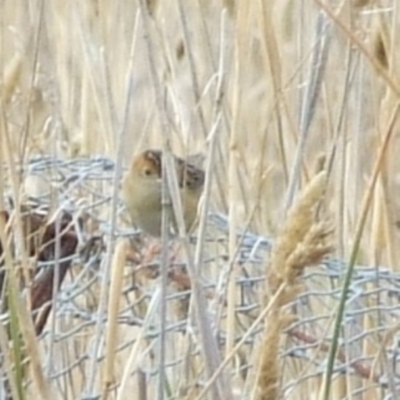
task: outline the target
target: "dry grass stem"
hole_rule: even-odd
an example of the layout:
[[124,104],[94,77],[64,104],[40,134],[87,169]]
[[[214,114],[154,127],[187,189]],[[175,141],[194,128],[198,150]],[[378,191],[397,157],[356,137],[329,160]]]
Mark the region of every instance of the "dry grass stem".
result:
[[128,248],[128,243],[125,241],[120,241],[115,245],[114,255],[111,266],[112,271],[110,285],[110,291],[108,303],[108,320],[106,338],[106,355],[105,364],[103,398],[106,399],[111,386],[116,381],[115,366],[115,351],[118,340],[118,316],[120,305],[121,293],[123,281],[123,274],[126,261],[126,256]]
[[[394,320],[398,319],[398,272],[400,268],[400,174],[398,169],[400,69],[400,0],[308,1],[166,0],[58,2],[1,1],[0,12],[0,317],[0,394],[17,399],[137,398],[144,399],[272,399],[291,400],[359,398],[370,400],[399,397],[396,378],[399,372],[394,361],[399,333],[391,334]],[[121,193],[121,176],[135,153],[154,148],[183,158],[198,153],[205,154],[205,188],[197,212],[197,227],[185,232],[185,206],[180,200],[176,178],[167,160],[163,178],[164,231],[160,242],[129,222],[127,208]],[[179,238],[167,237],[168,217],[173,212],[179,222]],[[141,182],[129,194],[141,204]]]

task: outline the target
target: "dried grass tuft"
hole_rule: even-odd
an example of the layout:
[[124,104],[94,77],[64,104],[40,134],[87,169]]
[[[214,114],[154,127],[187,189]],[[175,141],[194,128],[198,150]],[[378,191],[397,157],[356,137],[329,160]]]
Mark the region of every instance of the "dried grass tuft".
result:
[[265,330],[262,341],[256,389],[257,393],[256,398],[272,400],[279,397],[278,388],[280,372],[279,363],[279,346],[280,334],[295,316],[288,313],[283,307],[293,301],[303,288],[299,278],[307,266],[318,264],[326,256],[333,250],[330,241],[332,230],[327,220],[316,221],[316,210],[324,194],[326,186],[326,172],[321,172],[312,179],[301,194],[289,212],[286,223],[272,251],[270,264],[267,279],[268,290],[271,295],[277,295],[277,299],[273,304],[265,324]]
[[[311,261],[311,259],[315,259],[314,254],[304,254],[309,251],[311,245],[310,241],[320,239],[327,236],[329,230],[323,222],[320,227],[314,227],[314,211],[325,190],[326,172],[321,172],[313,178],[304,190],[288,214],[286,223],[281,233],[277,239],[276,243],[272,252],[268,276],[269,286],[273,293],[284,283],[293,284],[293,276],[297,276],[306,265],[311,265],[308,263],[304,265],[304,261]],[[300,256],[303,261],[303,263],[300,263]]]

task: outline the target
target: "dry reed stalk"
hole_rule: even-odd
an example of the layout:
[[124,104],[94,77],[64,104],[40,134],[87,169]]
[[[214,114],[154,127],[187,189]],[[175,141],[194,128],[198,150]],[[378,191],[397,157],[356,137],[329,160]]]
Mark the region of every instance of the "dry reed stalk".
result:
[[[384,222],[384,207],[383,198],[382,175],[378,179],[373,201],[372,204],[372,218],[370,240],[370,245],[368,257],[370,265],[377,266],[381,265],[382,258],[384,255],[386,244],[386,237],[383,226]],[[376,395],[381,392],[379,388],[370,387],[372,382],[372,373],[371,378],[367,381],[362,381],[361,376],[348,376],[349,386],[349,392],[363,388],[363,400],[372,400],[380,397]],[[375,318],[369,314],[363,315],[362,328],[364,332],[374,331],[378,329],[381,323],[380,318]],[[363,357],[373,358],[376,353],[377,348],[376,344],[371,342],[370,337],[366,336],[362,343],[362,351]],[[365,305],[366,309],[379,307],[379,300],[372,298],[365,298]],[[366,291],[377,289],[376,282],[367,282],[365,286]],[[351,346],[346,350],[351,352]]]
[[259,369],[257,375],[257,381],[258,391],[255,398],[262,400],[275,400],[279,398],[279,384],[280,378],[279,353],[280,333],[287,325],[286,321],[279,312],[279,307],[274,307],[266,320],[272,322],[266,326],[262,340],[261,350],[262,354],[259,363]]
[[[195,58],[194,48],[188,28],[187,13],[184,8],[181,0],[176,1],[178,6],[180,23],[183,36],[183,41],[185,48],[185,53],[188,64],[196,112],[202,137],[206,139],[209,132],[205,118],[205,112],[203,109],[202,94],[200,89],[198,68]],[[227,168],[226,160],[221,148],[221,142],[216,147],[216,158],[222,167],[214,169],[218,198],[223,210],[226,212],[228,208],[228,204],[224,190],[224,172]],[[204,29],[202,33],[203,38],[208,47],[208,55],[211,60],[212,70],[216,70],[217,68],[213,58],[209,34],[207,30],[204,14],[207,7],[205,1],[197,0],[197,9],[202,18],[203,27]],[[221,88],[219,87],[216,102],[217,108],[221,107],[229,132],[230,122],[228,120]],[[219,79],[222,87],[225,71],[220,69],[217,73],[220,73]],[[221,54],[220,65],[222,65],[225,49],[220,49]],[[225,20],[223,11],[221,29],[225,28],[224,24]],[[225,32],[221,32],[221,39],[220,46],[223,42]]]
[[290,118],[286,101],[282,91],[282,61],[279,47],[278,45],[277,34],[274,23],[272,19],[273,11],[273,2],[267,2],[259,1],[258,8],[259,6],[260,29],[263,33],[263,50],[269,69],[272,88],[274,92],[274,99],[277,98],[283,103],[283,115],[281,114],[281,110],[278,106],[274,108],[276,121],[276,128],[275,128],[278,139],[280,159],[286,183],[289,179],[289,174],[287,160],[287,152],[283,132],[283,118],[287,117],[288,121]]
[[[390,147],[388,153],[385,157],[381,175],[379,178],[380,188],[380,201],[382,209],[381,211],[383,218],[382,226],[383,234],[381,237],[384,241],[386,253],[383,261],[390,265],[392,269],[397,270],[400,268],[398,260],[399,254],[396,237],[396,228],[392,222],[395,217],[394,212],[398,209],[396,200],[398,196],[396,190],[396,182],[397,168],[392,166],[397,166],[398,145],[395,140]],[[396,82],[400,81],[398,72],[400,67],[399,44],[397,38],[400,25],[399,10],[399,4],[396,3],[390,22],[382,15],[379,20],[379,26],[384,43],[386,47],[387,68],[391,76]],[[390,109],[395,106],[397,99],[396,95],[386,88],[384,95],[378,98],[379,104],[377,119],[378,126],[385,126],[386,122],[390,116]]]
[[[0,209],[3,210],[5,205],[4,202],[5,197],[4,197],[6,186],[6,174],[3,168],[0,168]],[[4,141],[2,137],[4,135],[0,135],[0,165],[4,165],[5,154],[4,154],[2,149],[4,149]],[[0,105],[0,131],[2,131],[5,126],[5,117],[3,120],[4,114],[4,110]]]
[[393,78],[374,56],[371,52],[369,52],[365,44],[351,31],[350,27],[346,25],[328,5],[324,3],[320,0],[314,0],[315,3],[321,8],[340,30],[351,42],[365,57],[368,61],[374,68],[378,76],[380,76],[387,85],[388,89],[390,89],[395,95],[400,96],[400,85],[398,81]]
[[234,345],[235,335],[235,317],[236,295],[237,285],[236,287],[237,270],[238,266],[235,264],[237,244],[238,214],[237,200],[240,196],[238,165],[238,126],[242,103],[242,94],[240,81],[243,68],[243,54],[245,49],[244,34],[247,28],[246,19],[246,14],[240,8],[236,22],[237,29],[241,34],[237,35],[235,45],[235,60],[233,81],[233,99],[232,122],[229,140],[228,181],[228,201],[229,230],[228,237],[229,253],[229,264],[231,268],[228,280],[227,289],[227,327],[226,354],[230,353]]
[[[6,269],[10,271],[8,284],[9,298],[12,302],[12,308],[10,312],[15,320],[17,329],[22,333],[22,339],[30,358],[29,367],[29,371],[32,375],[33,385],[33,391],[38,394],[41,398],[46,399],[54,398],[51,388],[46,379],[42,366],[38,340],[34,326],[27,305],[19,295],[19,286],[17,278],[14,273],[14,261],[10,246],[8,246],[5,231],[0,229],[1,241],[3,246],[5,265]],[[18,172],[16,160],[17,149],[12,145],[11,136],[4,118],[4,108],[0,112],[2,119],[2,147],[8,165],[12,196],[15,203],[15,223],[16,243],[22,262],[24,277],[29,282],[28,258],[24,242],[23,226],[19,201],[20,201],[20,176]],[[22,145],[19,150],[22,154],[26,153],[26,141],[24,135],[28,131],[24,131],[21,140]],[[21,375],[20,382],[23,378]]]
[[142,342],[145,338],[146,332],[157,310],[160,299],[160,290],[156,289],[156,291],[154,292],[149,305],[147,309],[147,313],[144,319],[143,325],[140,329],[136,337],[136,340],[130,351],[129,355],[123,367],[122,372],[121,379],[121,383],[118,389],[116,399],[119,400],[123,400],[127,398],[128,384],[131,378],[131,374],[133,370],[140,369],[140,355],[139,351],[142,346]]
[[[379,374],[379,368],[371,368],[371,375],[368,380],[361,381],[361,377],[353,377],[352,382],[352,390],[360,389],[363,388],[363,400],[374,400],[380,398],[381,388],[374,387],[372,372],[376,371],[377,374]],[[362,355],[368,359],[370,358],[372,359],[376,356],[378,347],[378,343],[371,342],[370,338],[366,337],[362,344]],[[374,318],[370,315],[367,314],[363,316],[362,328],[364,332],[377,331],[379,328],[380,320]],[[377,307],[377,300],[367,298],[365,306],[372,308]],[[366,291],[371,290],[376,290],[376,286],[371,284],[366,285]],[[376,336],[380,336],[379,334]]]
[[[340,299],[335,320],[333,337],[331,343],[323,385],[321,388],[320,397],[326,400],[329,398],[335,359],[338,351],[338,345],[340,333],[342,326],[345,310],[347,294],[350,286],[357,257],[366,222],[377,180],[381,172],[382,168],[393,133],[395,124],[398,119],[398,115],[400,104],[396,99],[392,113],[388,121],[386,130],[384,132],[382,141],[375,160],[369,184],[362,201],[361,208],[356,226],[353,244],[349,260],[343,281]],[[391,92],[388,89],[388,92],[391,96]]]
[[[369,237],[370,245],[368,252],[368,263],[377,267],[385,263],[395,270],[397,268],[394,251],[397,246],[393,241],[394,237],[393,232],[393,228],[390,227],[389,205],[393,200],[393,190],[389,183],[390,177],[388,167],[390,156],[394,156],[387,151],[382,158],[381,172],[377,179],[371,206],[372,212],[372,217],[370,233]],[[399,61],[395,54],[395,48],[391,48],[392,42],[395,46],[397,42],[395,37],[390,37],[391,34],[388,22],[383,15],[379,15],[379,20],[373,36],[372,49],[373,54],[382,67],[392,73],[391,75],[394,80],[399,81],[396,70],[399,64]],[[387,119],[390,118],[389,114],[392,107],[396,107],[397,97],[387,87],[381,98],[377,124],[381,126],[385,126]],[[366,332],[376,330],[381,323],[381,316],[378,314],[376,319],[369,315],[365,315],[363,321],[363,330]],[[380,390],[371,386],[371,380],[364,383],[364,400],[371,400],[380,398]],[[374,357],[377,352],[377,343],[369,341],[366,337],[363,343],[363,357]],[[367,298],[365,301],[368,308],[372,308],[378,306],[379,300],[374,298]],[[371,282],[366,284],[366,290],[376,290],[380,282]],[[378,140],[382,140],[384,132],[378,132]]]
[[16,90],[20,82],[22,71],[23,62],[24,60],[22,54],[18,51],[13,57],[7,64],[5,67],[4,75],[3,79],[0,93],[2,97],[2,101],[6,104],[9,102]]
[[84,156],[86,155],[90,155],[91,151],[91,145],[94,141],[95,129],[92,122],[91,114],[93,114],[92,105],[91,101],[89,101],[90,97],[90,80],[87,69],[85,68],[82,73],[82,82],[80,96],[80,100],[82,104],[80,111],[81,137],[77,140],[79,144],[77,149],[78,155]]
[[107,399],[111,387],[115,381],[115,351],[117,346],[118,334],[118,318],[122,288],[123,277],[123,273],[126,261],[126,257],[128,246],[129,246],[126,240],[122,240],[116,243],[111,267],[112,275],[111,273],[110,292],[108,303],[108,311],[106,341],[105,367],[103,382],[103,393],[102,398]]
[[192,335],[186,335],[182,337],[182,342],[180,347],[185,350],[182,351],[184,360],[178,374],[179,378],[176,382],[176,393],[179,393],[180,398],[189,400],[197,397],[200,390],[199,379],[199,375],[201,375],[204,370],[204,365],[200,356],[198,355],[193,356],[193,352],[196,346],[196,342]]
[[138,400],[147,400],[148,398],[147,391],[148,391],[147,387],[148,387],[146,380],[146,374],[139,368],[137,371],[137,378],[138,396]]
[[299,278],[307,266],[318,264],[322,259],[332,251],[332,247],[329,242],[331,230],[326,220],[316,221],[315,216],[316,209],[324,194],[327,176],[325,172],[321,172],[313,178],[305,188],[289,212],[286,222],[273,248],[267,278],[267,283],[270,294],[273,295],[279,292],[278,300],[274,304],[272,310],[266,317],[264,334],[261,340],[260,357],[258,365],[257,380],[254,393],[255,398],[262,400],[276,400],[279,396],[278,386],[280,376],[278,355],[280,333],[290,320],[292,316],[284,311],[283,307],[293,301],[302,288]]
[[[80,123],[75,120],[77,131],[86,133],[87,141],[83,153],[89,155],[96,152],[96,148],[101,151],[101,144],[95,140],[101,130],[97,129],[98,124],[96,122],[97,117],[96,113],[106,114],[108,112],[104,109],[106,101],[95,99],[101,97],[97,94],[99,86],[99,79],[91,77],[91,75],[99,75],[95,70],[84,67],[85,63],[84,61],[87,50],[81,49],[79,41],[70,40],[71,36],[68,30],[74,20],[71,13],[72,7],[67,7],[57,4],[49,7],[59,11],[57,20],[49,14],[48,4],[44,3],[46,8],[47,32],[45,40],[49,42],[51,49],[54,49],[54,67],[59,73],[53,77],[51,84],[60,91],[60,100],[61,104],[56,104],[56,108],[63,107],[63,120],[70,120],[72,112],[71,103],[75,103],[76,109],[80,110],[82,115],[85,115],[86,121]],[[84,16],[85,29],[93,29],[96,33],[100,27],[109,34],[106,41],[97,41],[96,45],[101,46],[107,54],[110,49],[110,43],[111,43],[115,53],[120,52],[124,47],[127,41],[127,36],[123,34],[129,31],[129,26],[133,23],[131,21],[133,13],[126,13],[126,20],[124,14],[125,8],[120,5],[116,7],[113,2],[107,1],[102,4],[91,0],[90,4],[97,8],[92,14],[89,24]],[[17,34],[14,38],[16,41],[26,42],[26,38],[32,34],[32,17],[35,13],[36,7],[35,3],[30,3],[28,8],[24,2],[18,0],[14,2],[3,2],[1,16],[2,25],[1,32],[4,37],[4,46],[1,51],[4,60],[12,60],[15,44],[12,40],[8,40],[10,37],[9,32],[14,29]],[[213,24],[218,18],[211,19],[206,13],[205,6],[202,6],[202,14],[206,17],[204,20],[205,34],[195,26],[191,24],[190,29],[193,36],[202,36],[202,46],[208,46],[214,53],[218,46],[216,38],[213,34]],[[371,130],[364,130],[365,126],[353,130],[361,133],[362,139],[354,145],[359,148],[360,152],[351,156],[356,162],[360,163],[361,168],[356,170],[351,165],[347,165],[345,172],[347,176],[355,175],[355,179],[362,182],[363,176],[368,166],[362,165],[361,157],[363,154],[363,146],[365,138]],[[271,14],[278,39],[281,39],[282,24],[287,24],[291,30],[293,36],[301,32],[298,28],[300,22],[297,18],[298,13],[297,2],[290,0],[287,3],[291,5],[289,8],[293,14],[288,22],[278,22],[275,13]],[[170,33],[177,21],[170,9],[175,6],[176,2],[167,0],[163,3],[159,2],[156,15],[161,19],[165,19],[167,23],[165,30],[167,34]],[[374,96],[374,90],[370,90],[368,83],[368,75],[362,76],[362,67],[354,66],[354,74],[356,78],[356,85],[355,90],[359,90],[361,85],[364,96],[369,98]],[[282,56],[282,64],[284,67],[292,62],[296,63],[298,60],[290,55],[290,47],[293,43],[285,43],[284,49],[280,45],[281,40],[278,40],[279,51]],[[378,7],[382,6],[371,0],[353,0],[352,4],[356,6],[376,6],[375,12],[379,12]],[[364,120],[366,114],[370,114],[371,108],[365,100],[365,98],[360,98],[355,102],[359,102]],[[254,114],[243,115],[244,124],[251,131],[254,126],[251,122]],[[146,99],[147,92],[138,90],[137,94],[138,102],[146,104],[151,102]],[[122,63],[112,59],[113,63],[110,67],[116,75],[123,76],[119,72]],[[120,17],[120,22],[121,32],[110,28],[117,15]],[[138,88],[150,85],[142,85],[141,76],[143,71],[139,67],[134,71],[137,75]],[[330,81],[340,77],[340,73],[330,68],[328,74]],[[312,16],[310,10],[315,4],[304,2],[305,14]],[[254,20],[258,19],[257,5],[252,7],[251,18]],[[298,40],[304,48],[307,44],[307,35],[301,35]],[[194,43],[189,35],[191,51],[198,52],[197,41]],[[252,26],[248,36],[254,38],[259,32]],[[262,74],[252,77],[255,79],[262,80],[268,72],[266,73],[264,67]],[[335,116],[337,104],[334,99],[331,103],[333,117]],[[138,136],[136,130],[131,130],[133,141],[136,145]],[[189,8],[185,12],[188,23],[193,21]],[[231,98],[228,91],[225,100],[227,108],[231,108],[229,103]],[[212,42],[210,47],[206,42],[208,33],[212,34]],[[275,213],[273,207],[269,210],[264,207],[264,215]],[[25,94],[28,88],[22,86],[26,79],[21,81],[21,93]],[[362,13],[358,11],[360,18],[367,21],[368,17],[366,13]],[[245,157],[255,157],[254,153],[242,151]],[[274,139],[274,135],[267,135],[273,138],[268,144],[272,147],[275,146]],[[298,110],[294,107],[289,111],[294,115],[298,115]],[[20,14],[27,23],[23,26],[20,25]],[[227,34],[227,40],[228,50],[230,41],[234,36]],[[132,120],[136,119],[137,110],[132,110]],[[51,138],[47,142],[48,150],[53,144]],[[289,146],[287,149],[287,155],[289,159],[292,157]],[[254,142],[258,144],[259,137],[254,134]],[[206,61],[202,60],[202,64],[199,69],[208,63],[208,58]],[[155,0],[147,0],[147,4],[155,4]],[[351,226],[345,226],[344,230],[346,235],[346,230],[351,230]],[[74,11],[80,14],[81,8],[76,7]],[[210,1],[200,3],[210,7]],[[81,84],[85,93],[79,94]],[[284,137],[286,144],[288,141],[288,136],[286,132]],[[231,0],[223,0],[225,4],[234,2]],[[30,63],[29,55],[23,61]],[[85,76],[81,77],[80,72],[83,68]],[[73,73],[77,73],[77,79],[73,80]],[[356,207],[359,207],[359,201],[355,198]],[[279,199],[280,193],[275,193],[275,198]],[[243,88],[247,92],[250,88],[244,85]],[[223,173],[226,168],[218,166]],[[185,99],[184,95],[180,92],[176,95],[181,96]],[[260,104],[257,104],[257,111],[259,114]],[[229,79],[229,64],[227,70],[227,76]],[[52,113],[49,117],[54,118],[56,114]],[[241,7],[240,2],[236,2],[237,7]],[[72,121],[68,121],[66,128],[71,128],[68,124]],[[3,181],[0,177],[0,184],[3,185]],[[348,245],[344,240],[344,248]],[[358,80],[359,75],[364,80]],[[219,10],[215,8],[212,10],[218,12]],[[189,97],[192,93],[188,89]],[[296,8],[292,5],[296,2]],[[185,79],[184,76],[177,79]],[[200,81],[200,92],[202,90]],[[93,100],[93,93],[96,95]],[[89,139],[89,132],[92,140]],[[281,170],[282,165],[278,164]],[[280,2],[275,2],[276,6]],[[396,12],[392,10],[392,15]],[[227,23],[232,23],[229,19]],[[107,132],[108,136],[112,132]],[[219,144],[223,150],[223,145]],[[0,201],[2,201],[2,196],[0,196]],[[349,210],[344,210],[345,214]],[[281,78],[285,79],[284,74]],[[248,135],[247,130],[244,134]],[[297,39],[294,37],[293,42]],[[114,139],[110,136],[110,140]],[[336,201],[337,197],[333,200]]]
[[[114,138],[111,138],[108,132],[115,132],[111,112],[114,108],[109,104],[112,100],[108,97],[106,77],[107,64],[102,51],[98,48],[95,34],[87,26],[83,17],[84,12],[80,13],[76,13],[78,17],[77,30],[83,50],[83,56],[82,64],[83,85],[89,85],[81,94],[83,100],[90,100],[84,116],[86,125],[84,144],[89,143],[86,150],[84,145],[82,149],[91,152],[104,152],[110,154],[114,154]],[[95,120],[94,115],[98,116],[99,122],[95,124]],[[102,140],[96,140],[100,136]]]
[[280,1],[282,5],[280,19],[280,32],[281,40],[286,43],[293,39],[295,32],[295,25],[294,20],[298,18],[298,15],[296,7],[298,2],[291,0]]
[[1,243],[2,241],[5,260],[5,268],[12,273],[8,273],[8,289],[10,292],[10,299],[12,299],[13,305],[11,313],[15,312],[18,319],[18,327],[21,331],[23,336],[23,342],[26,346],[26,354],[29,354],[30,361],[29,366],[29,370],[32,375],[34,386],[34,391],[43,399],[48,399],[55,398],[46,379],[42,367],[38,341],[34,327],[26,305],[18,294],[19,286],[14,272],[13,274],[13,258],[9,246],[6,246],[7,241],[4,229],[0,229]]

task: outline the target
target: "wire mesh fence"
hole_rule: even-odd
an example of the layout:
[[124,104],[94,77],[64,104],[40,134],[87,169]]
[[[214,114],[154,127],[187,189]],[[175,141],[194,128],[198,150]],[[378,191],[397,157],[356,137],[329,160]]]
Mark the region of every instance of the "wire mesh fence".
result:
[[[39,214],[59,215],[60,210],[69,214],[68,225],[74,227],[78,243],[73,254],[61,260],[62,248],[53,250],[53,260],[37,260],[34,282],[38,282],[45,272],[58,268],[66,275],[57,294],[51,302],[52,314],[48,308],[44,325],[37,329],[43,370],[58,398],[67,399],[83,398],[88,399],[100,398],[105,355],[102,335],[100,348],[95,345],[96,327],[107,328],[107,313],[100,313],[100,295],[107,245],[111,236],[110,215],[114,162],[105,158],[65,160],[38,158],[30,161],[26,169],[25,192],[35,196],[27,201]],[[335,367],[335,380],[345,379],[347,387],[343,398],[397,398],[400,383],[397,362],[399,355],[399,321],[400,274],[379,266],[357,266],[348,295]],[[290,308],[297,318],[287,330],[281,344],[281,392],[284,399],[310,398],[310,394],[316,394],[322,382],[327,360],[335,312],[339,301],[341,284],[346,266],[341,260],[329,259],[322,265],[309,268],[303,277],[304,289]],[[130,387],[139,398],[153,398],[159,371],[157,347],[160,337],[157,301],[159,293],[158,279],[160,264],[158,256],[146,248],[140,248],[140,260],[133,258],[126,263],[118,320],[119,328],[115,362],[115,379],[110,388],[118,393],[122,374],[128,374]],[[196,397],[206,382],[197,337],[196,324],[191,316],[190,299],[190,281],[187,276],[184,258],[177,254],[171,261],[167,299],[167,356],[165,370],[171,399]],[[271,241],[250,232],[238,232],[239,249],[233,267],[237,269],[236,280],[235,340],[239,341],[259,315],[263,305],[265,293],[265,278]],[[227,336],[227,284],[231,271],[228,248],[228,220],[221,214],[211,214],[209,218],[201,282],[208,302],[208,312],[223,355],[225,351]],[[263,329],[260,324],[248,337],[238,353],[234,363],[227,366],[237,398],[249,398],[258,342]],[[124,223],[124,206],[118,203],[116,237],[138,237],[138,232]],[[129,358],[139,340],[141,349],[138,363],[132,371],[127,367]],[[34,308],[37,314],[43,313],[49,305],[47,301]],[[2,321],[6,324],[8,313],[4,309]],[[190,242],[193,248],[196,244],[196,236]],[[32,382],[27,378],[28,392]]]

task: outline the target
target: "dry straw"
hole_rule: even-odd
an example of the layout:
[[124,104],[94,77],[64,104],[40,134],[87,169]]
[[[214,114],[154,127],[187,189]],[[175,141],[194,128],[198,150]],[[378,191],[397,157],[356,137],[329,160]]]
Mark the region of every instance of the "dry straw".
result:
[[118,314],[120,306],[120,294],[123,288],[123,273],[126,261],[126,256],[128,249],[128,244],[125,240],[121,240],[116,245],[111,267],[112,273],[110,285],[110,295],[108,301],[108,318],[106,342],[106,353],[104,377],[103,384],[104,388],[103,393],[103,398],[106,399],[111,386],[115,381],[115,351],[118,341]]
[[[287,186],[288,160],[294,161],[297,147],[302,160],[298,167],[293,193],[298,190],[298,177],[309,172],[317,154],[326,153],[326,165],[319,163],[317,170],[328,169],[332,188],[332,205],[339,257],[354,254],[354,261],[398,268],[396,222],[399,218],[398,140],[383,137],[387,125],[396,133],[399,92],[397,34],[399,27],[399,2],[366,0],[297,2],[292,0],[269,2],[146,0],[138,2],[29,2],[2,2],[0,17],[1,55],[0,98],[0,162],[8,167],[0,170],[0,201],[3,209],[10,194],[18,207],[23,199],[19,162],[42,153],[61,159],[67,154],[81,156],[114,155],[120,137],[124,136],[124,162],[142,146],[161,147],[167,130],[161,129],[156,111],[167,110],[173,148],[178,141],[184,154],[205,149],[206,138],[217,124],[211,168],[216,182],[206,199],[210,211],[226,212],[231,203],[234,220],[228,219],[231,239],[229,253],[224,242],[218,243],[232,263],[231,290],[215,292],[221,315],[229,315],[229,320],[207,316],[209,302],[194,300],[204,284],[222,281],[219,247],[210,249],[206,211],[197,235],[198,243],[192,273],[191,302],[198,307],[197,333],[184,335],[181,344],[169,349],[160,369],[174,376],[188,365],[192,368],[177,386],[171,378],[172,397],[184,398],[178,388],[195,387],[185,398],[206,398],[223,371],[231,379],[234,398],[248,398],[249,387],[260,398],[308,399],[322,379],[311,366],[297,374],[298,361],[281,356],[282,332],[293,317],[286,311],[301,289],[300,276],[306,265],[316,262],[329,250],[324,234],[329,232],[326,222],[315,220],[314,208],[323,195],[324,174],[315,177],[313,192],[298,198],[272,254],[268,278],[270,295],[254,321],[242,331],[242,312],[237,301],[242,292],[234,277],[242,281],[241,268],[253,276],[253,266],[233,264],[242,247],[234,228],[254,227],[268,236],[274,235]],[[108,172],[104,171],[93,192],[86,198],[109,252],[102,254],[101,269],[95,271],[96,286],[103,277],[101,289],[85,290],[79,297],[97,325],[65,314],[57,299],[50,325],[39,338],[26,311],[30,305],[20,301],[14,275],[7,285],[14,301],[10,314],[15,322],[14,347],[10,350],[8,332],[0,327],[0,346],[4,360],[3,371],[13,398],[33,397],[60,398],[96,397],[106,385],[109,398],[132,396],[132,386],[140,382],[137,398],[152,398],[156,395],[158,374],[148,374],[149,367],[158,367],[148,355],[150,345],[160,340],[151,336],[154,320],[165,292],[150,293],[150,285],[136,273],[133,300],[118,291],[124,250],[114,241],[119,231],[118,179],[115,179],[114,201],[97,213],[94,199],[110,199]],[[356,394],[370,399],[383,397],[354,386],[354,372],[375,384],[382,383],[380,370],[370,367],[359,373],[367,358],[374,356],[379,335],[371,332],[381,323],[370,318],[375,301],[366,301],[365,322],[359,325],[373,346],[364,346],[353,364],[346,364],[347,350],[352,342],[349,337],[341,347],[333,346],[327,380],[336,386],[336,362],[350,366],[342,375],[343,393],[327,389],[325,398],[337,399]],[[312,23],[322,9],[330,23],[331,42],[318,91],[317,103],[303,151],[299,147],[299,117],[316,69],[312,61],[321,43]],[[4,269],[30,265],[24,243],[20,211],[15,211],[10,226],[18,260],[14,260],[14,248],[8,249]],[[318,321],[304,328],[302,343],[318,346],[319,353],[329,351],[327,328],[318,333]],[[162,104],[156,105],[145,41],[151,41],[155,72],[159,79]],[[64,187],[54,186],[70,199],[82,198],[91,184],[85,177],[77,197],[71,191],[77,175]],[[261,338],[262,358],[254,365],[254,342],[261,322],[265,322],[265,331]],[[132,305],[133,314],[143,322],[141,327],[125,326],[125,303]],[[386,141],[380,164],[369,186],[377,145]],[[310,300],[313,320],[335,309],[336,297],[327,312],[322,306],[314,307],[315,296]],[[22,343],[21,359],[30,351],[30,362],[18,369],[18,343]],[[228,168],[229,134],[235,132],[235,150],[231,149],[231,172]],[[242,356],[248,364],[239,367],[243,377],[235,373],[233,359]],[[166,319],[168,327],[177,319],[168,303]],[[213,338],[220,330],[228,333],[224,346]],[[296,371],[283,374],[281,361]],[[71,276],[64,283],[84,287]],[[352,252],[352,241],[356,231],[361,235]],[[127,360],[122,347],[132,342]],[[203,350],[200,356],[192,356],[192,348]],[[298,325],[305,326],[308,315],[303,315]],[[112,206],[115,223],[108,224]],[[259,283],[253,298],[259,300]],[[365,202],[361,202],[364,191],[369,191]],[[343,291],[343,312],[346,296],[346,286]],[[142,35],[147,22],[149,35]],[[237,186],[229,193],[229,182]],[[124,289],[131,288],[124,277]],[[350,269],[347,283],[353,282]],[[210,347],[208,336],[216,342]],[[380,358],[377,366],[385,370]],[[168,363],[177,358],[179,365]],[[210,372],[203,371],[208,362]],[[188,358],[183,366],[182,355]]]
[[255,398],[262,400],[266,399],[271,400],[279,398],[279,380],[280,376],[279,357],[279,348],[280,334],[294,316],[288,313],[284,307],[295,300],[302,287],[299,278],[307,266],[316,265],[333,250],[330,241],[331,228],[326,219],[317,220],[316,215],[317,207],[320,203],[325,192],[327,176],[325,172],[321,172],[310,181],[289,212],[286,223],[273,248],[267,278],[267,288],[271,296],[279,294],[266,318],[264,334],[261,340],[260,358],[258,368]]

